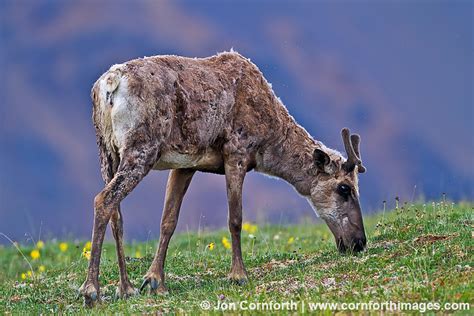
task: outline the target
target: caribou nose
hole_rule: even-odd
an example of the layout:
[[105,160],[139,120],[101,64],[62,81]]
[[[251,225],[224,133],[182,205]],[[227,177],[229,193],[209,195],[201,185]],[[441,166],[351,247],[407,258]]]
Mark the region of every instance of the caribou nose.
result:
[[360,252],[364,250],[366,246],[367,242],[365,235],[364,237],[355,239],[353,239],[352,244],[352,249],[356,252]]

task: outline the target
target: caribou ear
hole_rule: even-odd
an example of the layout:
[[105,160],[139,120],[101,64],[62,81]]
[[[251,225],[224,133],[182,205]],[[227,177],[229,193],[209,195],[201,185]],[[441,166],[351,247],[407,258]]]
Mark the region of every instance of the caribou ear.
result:
[[322,171],[325,171],[325,166],[327,166],[330,162],[330,158],[328,154],[321,150],[317,148],[316,147],[313,154],[314,162],[317,168]]

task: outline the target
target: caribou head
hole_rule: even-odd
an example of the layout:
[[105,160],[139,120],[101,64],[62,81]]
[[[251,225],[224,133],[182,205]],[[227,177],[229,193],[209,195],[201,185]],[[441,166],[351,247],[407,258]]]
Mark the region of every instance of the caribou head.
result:
[[316,148],[313,155],[315,165],[318,171],[311,190],[310,200],[318,213],[328,225],[335,238],[337,247],[340,252],[353,251],[358,252],[363,250],[366,245],[366,239],[359,200],[358,173],[363,173],[367,170],[362,164],[359,146],[360,142],[360,136],[356,134],[351,135],[349,129],[344,128],[341,133],[347,156],[346,161],[333,151],[321,148]]

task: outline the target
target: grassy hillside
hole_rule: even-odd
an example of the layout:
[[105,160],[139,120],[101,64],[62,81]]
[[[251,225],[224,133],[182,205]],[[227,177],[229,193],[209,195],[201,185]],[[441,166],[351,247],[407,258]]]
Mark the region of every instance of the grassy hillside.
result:
[[[338,255],[332,237],[325,225],[303,225],[287,227],[246,225],[243,235],[243,252],[250,279],[247,284],[240,286],[231,283],[225,278],[230,265],[230,249],[225,248],[222,237],[230,238],[226,231],[177,234],[171,242],[167,262],[167,277],[170,293],[166,296],[152,296],[144,294],[125,301],[113,299],[119,275],[112,242],[105,245],[100,278],[102,288],[103,302],[92,310],[84,309],[81,299],[77,299],[77,289],[86,278],[87,256],[82,253],[86,242],[71,241],[61,242],[47,242],[37,245],[17,245],[21,251],[12,246],[0,248],[0,312],[15,313],[74,313],[119,312],[124,313],[201,311],[201,301],[208,301],[212,308],[218,303],[231,303],[245,301],[243,308],[253,302],[282,302],[292,300],[296,302],[298,311],[310,311],[309,303],[324,302],[355,303],[360,302],[434,302],[443,305],[447,302],[461,302],[473,304],[473,204],[442,203],[406,206],[396,210],[365,218],[369,242],[367,251],[357,255]],[[127,245],[128,269],[132,282],[138,287],[153,257],[156,241]]]

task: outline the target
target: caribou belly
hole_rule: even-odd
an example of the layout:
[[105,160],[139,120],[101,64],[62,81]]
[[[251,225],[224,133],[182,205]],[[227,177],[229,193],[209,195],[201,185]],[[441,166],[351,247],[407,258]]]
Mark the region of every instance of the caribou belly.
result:
[[212,151],[208,151],[204,153],[198,154],[191,154],[181,153],[171,151],[167,152],[164,152],[154,166],[153,169],[157,170],[176,169],[182,169],[186,168],[200,170],[209,170],[209,171],[221,169],[223,165],[223,160],[221,155],[217,153]]

